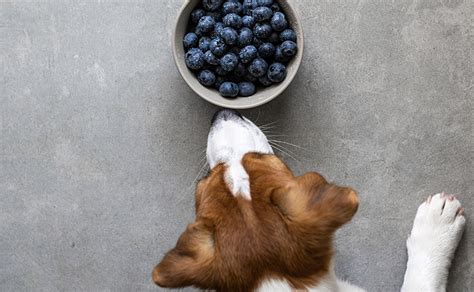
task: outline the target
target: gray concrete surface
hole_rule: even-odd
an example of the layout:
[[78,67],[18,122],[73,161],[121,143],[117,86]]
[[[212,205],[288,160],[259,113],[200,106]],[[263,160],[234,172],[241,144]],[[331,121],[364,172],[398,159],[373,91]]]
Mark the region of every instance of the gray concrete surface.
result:
[[[171,58],[170,37],[176,13],[182,1],[19,1],[0,2],[0,291],[157,291],[150,279],[150,272],[166,250],[173,246],[178,235],[193,218],[193,182],[199,170],[210,119],[216,108],[197,97],[180,78]],[[473,2],[466,0],[326,1],[297,0],[307,39],[304,61],[298,76],[286,92],[274,102],[244,113],[261,124],[276,122],[273,132],[305,149],[289,147],[295,159],[281,154],[296,173],[317,170],[336,182],[352,186],[360,192],[361,207],[353,222],[338,233],[336,267],[340,276],[373,291],[397,291],[401,285],[406,261],[405,239],[410,230],[417,206],[426,195],[442,190],[457,194],[465,205],[468,224],[450,274],[449,291],[474,291],[473,174],[473,76],[472,27]]]

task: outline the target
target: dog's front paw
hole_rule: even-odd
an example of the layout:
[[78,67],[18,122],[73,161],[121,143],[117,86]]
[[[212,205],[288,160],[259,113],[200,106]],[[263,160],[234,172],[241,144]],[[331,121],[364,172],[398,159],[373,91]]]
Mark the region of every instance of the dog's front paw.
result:
[[430,197],[419,206],[415,219],[413,228],[410,236],[408,239],[407,244],[409,255],[420,252],[428,254],[432,257],[438,257],[443,258],[447,256],[452,257],[461,237],[465,223],[465,219],[463,215],[464,210],[459,202],[454,195],[446,195],[442,193]]
[[438,291],[443,289],[445,285],[450,265],[456,249],[461,238],[466,220],[463,215],[464,211],[460,202],[456,199],[454,195],[448,195],[441,193],[430,197],[419,206],[415,219],[412,231],[407,241],[409,261],[408,265],[407,274],[411,271],[412,275],[420,281],[426,282],[431,282],[431,287]]

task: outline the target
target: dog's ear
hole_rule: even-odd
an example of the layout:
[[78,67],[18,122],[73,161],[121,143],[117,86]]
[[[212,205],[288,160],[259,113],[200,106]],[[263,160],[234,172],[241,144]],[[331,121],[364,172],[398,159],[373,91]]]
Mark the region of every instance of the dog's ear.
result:
[[169,251],[155,268],[152,274],[153,281],[158,285],[162,287],[175,288],[199,284],[205,287],[205,281],[212,277],[211,264],[214,257],[214,244],[213,227],[199,220],[198,222],[188,225],[187,229],[179,238],[175,248]]
[[285,216],[292,222],[303,228],[317,228],[318,232],[332,234],[337,228],[351,220],[358,207],[358,198],[356,193],[350,188],[342,187],[329,183],[320,175],[314,172],[310,172],[302,176],[295,178],[295,184],[292,184],[286,188],[275,190],[271,197],[272,202],[277,205]]

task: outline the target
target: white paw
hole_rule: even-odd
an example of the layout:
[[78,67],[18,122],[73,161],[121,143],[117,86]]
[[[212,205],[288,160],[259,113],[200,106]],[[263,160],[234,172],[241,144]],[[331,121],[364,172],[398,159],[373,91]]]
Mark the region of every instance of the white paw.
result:
[[410,236],[407,241],[409,264],[413,269],[417,271],[415,277],[431,282],[436,286],[442,290],[448,275],[450,265],[455,252],[462,235],[465,223],[465,219],[463,215],[464,210],[458,200],[452,195],[448,195],[441,193],[430,197],[423,203],[419,207],[414,222],[413,228]]
[[463,215],[464,211],[459,201],[452,195],[446,195],[443,193],[429,196],[428,199],[419,206],[415,219],[412,231],[407,243],[409,251],[423,250],[428,251],[433,255],[440,256],[445,256],[454,252],[461,237],[465,223],[465,219]]

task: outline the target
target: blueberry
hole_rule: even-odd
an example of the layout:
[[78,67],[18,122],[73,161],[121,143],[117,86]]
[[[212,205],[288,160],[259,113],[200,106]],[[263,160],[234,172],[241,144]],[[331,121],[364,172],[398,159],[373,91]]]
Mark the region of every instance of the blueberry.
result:
[[258,38],[263,39],[269,38],[272,33],[272,29],[271,26],[267,23],[258,23],[254,26],[253,31],[254,35]]
[[195,9],[191,14],[191,19],[194,24],[197,24],[202,17],[206,14],[204,10],[200,9]]
[[215,69],[215,73],[219,76],[226,76],[231,72],[224,70],[221,66],[217,66]]
[[223,19],[223,23],[227,26],[228,26],[239,29],[242,25],[242,18],[238,15],[234,13],[230,13],[230,14],[225,15]]
[[263,43],[263,44],[259,46],[258,51],[260,57],[265,58],[273,58],[273,57],[275,53],[275,46],[271,43]]
[[219,63],[219,59],[209,50],[204,53],[204,59],[208,64],[213,65],[218,65]]
[[225,82],[220,85],[219,90],[220,94],[224,97],[235,97],[238,95],[239,91],[239,87],[236,83],[230,82]]
[[273,12],[277,12],[281,11],[281,9],[278,3],[274,3],[269,7],[271,8]]
[[193,70],[197,70],[202,68],[203,67],[205,62],[204,59],[204,55],[202,51],[200,49],[196,48],[191,48],[185,55],[185,60],[187,67]]
[[242,17],[242,26],[245,27],[249,28],[253,28],[254,24],[255,24],[255,20],[252,16],[246,15]]
[[268,69],[267,76],[269,80],[275,83],[278,83],[284,80],[286,76],[286,68],[283,64],[279,63],[274,63],[270,65]]
[[214,84],[214,88],[218,90],[219,90],[220,85],[225,82],[225,78],[221,76],[217,76],[216,79],[215,83]]
[[213,30],[215,25],[215,21],[213,17],[209,16],[203,16],[199,21],[196,29],[201,32],[203,33],[207,33],[212,31]]
[[268,39],[268,42],[270,42],[274,44],[280,43],[280,38],[278,33],[277,32],[273,32]]
[[214,31],[216,36],[219,36],[222,31],[225,27],[225,25],[221,22],[216,22],[215,26],[214,27]]
[[238,63],[238,64],[234,70],[233,73],[237,78],[242,78],[247,74],[247,70],[245,66],[241,63]]
[[260,6],[265,6],[269,7],[273,4],[273,0],[257,0],[257,5]]
[[283,56],[290,57],[294,56],[297,52],[297,46],[295,42],[291,41],[287,40],[289,41],[284,41],[280,46]]
[[231,13],[240,14],[242,11],[242,5],[240,2],[234,1],[228,1],[224,3],[222,7],[222,11],[224,15]]
[[284,14],[280,12],[275,12],[271,19],[271,24],[272,28],[276,31],[282,31],[287,28],[288,24]]
[[202,4],[205,10],[210,11],[214,11],[218,9],[222,4],[223,0],[202,0]]
[[262,22],[268,20],[272,17],[273,12],[269,7],[261,6],[262,7],[258,7],[252,11],[252,15],[255,19],[258,22]]
[[255,58],[251,63],[248,68],[249,73],[254,76],[256,77],[260,77],[264,75],[267,72],[268,66],[267,62],[264,59],[260,58]]
[[244,27],[246,28],[242,28],[239,35],[239,46],[242,47],[243,47],[252,43],[254,37],[251,29]]
[[285,63],[289,61],[290,58],[283,55],[282,52],[281,47],[279,46],[277,46],[275,50],[275,53],[274,60],[281,63]]
[[217,38],[212,39],[210,43],[210,50],[214,55],[219,57],[223,55],[226,52],[227,48],[226,44],[225,44],[224,40],[219,37],[215,37]]
[[256,90],[254,83],[250,82],[242,82],[238,84],[239,90],[239,95],[245,97],[246,97],[250,96],[254,94]]
[[197,47],[198,45],[198,36],[194,33],[191,32],[186,34],[183,40],[183,45],[186,50],[191,49],[189,48]]
[[280,34],[280,38],[281,42],[283,42],[289,40],[295,42],[296,42],[297,38],[296,33],[291,29],[284,29]]
[[267,76],[268,75],[264,75],[258,78],[259,83],[266,87],[267,87],[273,84],[272,81],[269,80]]
[[205,86],[212,86],[216,81],[216,77],[214,73],[213,73],[209,70],[203,70],[198,73],[197,78],[200,83]]
[[210,44],[211,40],[209,37],[202,37],[199,41],[199,49],[204,52],[208,51],[209,49]]
[[235,54],[231,53],[229,53],[225,55],[220,59],[220,67],[221,67],[226,71],[233,71],[236,67],[238,63],[238,58]]
[[258,52],[255,46],[251,45],[249,45],[245,47],[240,51],[239,55],[241,62],[245,64],[250,62],[256,58],[258,53]]
[[236,31],[232,28],[228,27],[225,27],[222,31],[220,35],[220,36],[224,41],[227,45],[236,45],[238,42],[238,35]]

